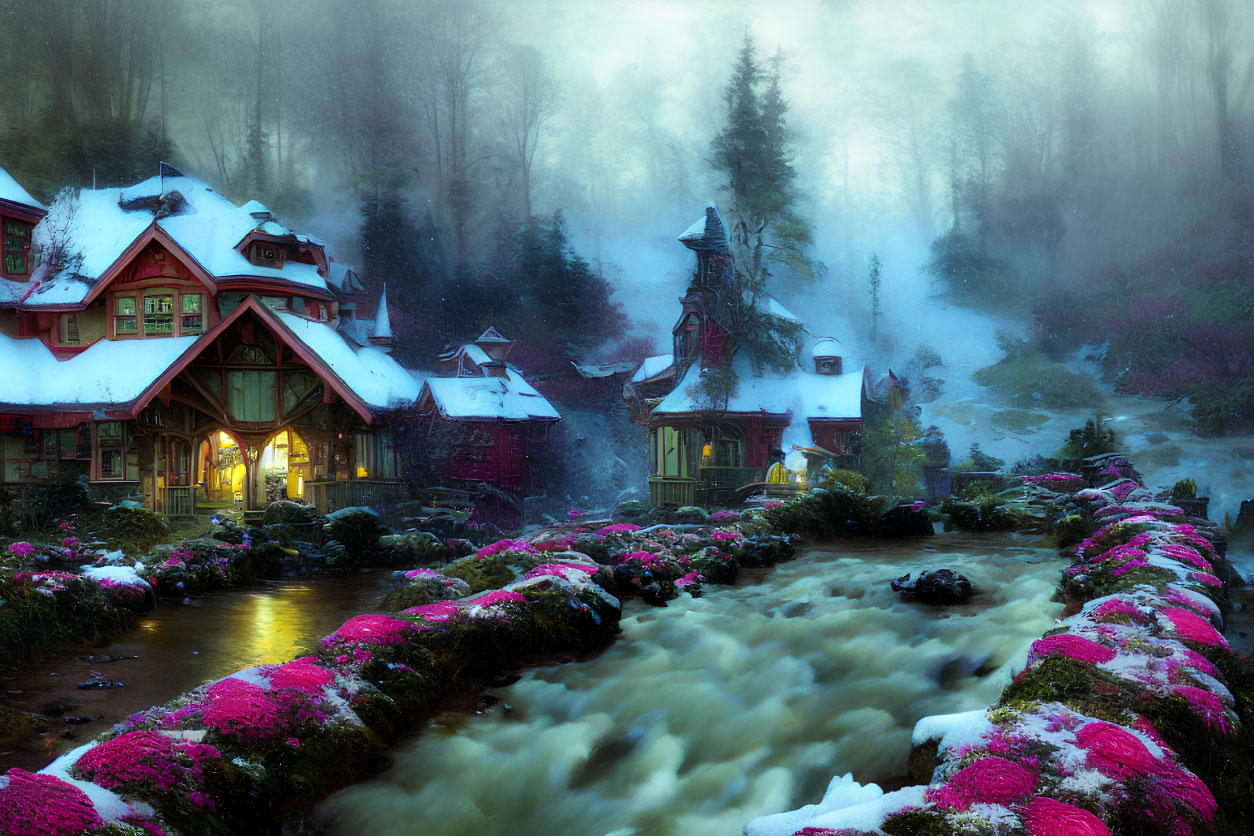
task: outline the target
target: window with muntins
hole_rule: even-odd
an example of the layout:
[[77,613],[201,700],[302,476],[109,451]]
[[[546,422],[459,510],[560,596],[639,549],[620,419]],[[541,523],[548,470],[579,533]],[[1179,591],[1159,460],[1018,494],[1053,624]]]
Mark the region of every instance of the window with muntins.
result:
[[27,275],[30,271],[31,226],[25,222],[8,219],[4,220],[3,251],[5,272],[11,275]]
[[173,331],[174,296],[170,294],[162,294],[158,295],[145,295],[144,300],[144,330],[145,336],[161,335],[171,335]]
[[103,422],[97,425],[97,445],[98,451],[100,480],[121,480],[125,478],[124,457],[124,433],[121,421]]
[[183,293],[181,299],[181,318],[180,329],[181,335],[196,335],[204,332],[203,294],[193,293]]
[[138,324],[134,297],[116,297],[115,302],[114,331],[117,335],[138,334]]

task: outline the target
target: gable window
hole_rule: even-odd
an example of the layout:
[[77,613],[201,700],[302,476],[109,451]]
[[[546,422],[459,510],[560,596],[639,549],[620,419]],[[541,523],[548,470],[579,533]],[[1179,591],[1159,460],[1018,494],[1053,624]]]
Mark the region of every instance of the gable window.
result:
[[118,421],[98,423],[97,428],[97,448],[100,479],[105,480],[119,480],[124,479],[125,472],[124,465],[124,436],[122,422]]
[[282,264],[283,251],[278,245],[271,243],[259,242],[252,245],[253,263],[259,266],[265,266],[281,268]]
[[61,333],[61,343],[64,345],[74,345],[78,344],[80,339],[79,334],[78,323],[76,314],[64,314],[60,317]]
[[135,297],[116,297],[115,302],[114,329],[116,334],[121,335],[138,333]]
[[25,222],[8,219],[4,220],[3,251],[5,272],[11,275],[26,275],[30,273],[31,226]]
[[144,297],[144,336],[159,335],[169,335],[173,333],[173,315],[174,297],[171,293],[160,295],[148,295]]
[[271,422],[275,420],[276,382],[276,371],[229,371],[228,376],[228,397],[229,407],[236,420],[247,422]]
[[184,293],[181,297],[181,307],[182,311],[180,327],[181,336],[202,334],[204,330],[203,313],[203,294],[194,294]]

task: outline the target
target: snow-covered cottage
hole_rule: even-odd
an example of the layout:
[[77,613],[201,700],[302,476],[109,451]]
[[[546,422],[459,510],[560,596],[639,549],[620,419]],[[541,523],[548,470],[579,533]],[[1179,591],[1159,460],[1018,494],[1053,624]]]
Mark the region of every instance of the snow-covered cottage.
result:
[[[84,475],[102,497],[141,499],[146,506],[173,515],[192,514],[208,505],[258,508],[277,496],[301,497],[325,510],[397,496],[403,491],[399,461],[384,419],[389,412],[415,402],[420,383],[388,355],[390,339],[385,307],[373,323],[346,316],[350,293],[361,288],[352,271],[329,261],[322,242],[285,228],[256,200],[239,207],[203,183],[172,171],[125,189],[83,190],[48,213],[0,168],[0,220],[5,226],[5,261],[0,283],[0,485],[23,485]],[[43,254],[43,264],[31,264],[32,223]]]
[[[863,368],[846,371],[839,341],[821,338],[810,345],[787,374],[757,376],[745,351],[732,349],[730,358],[727,298],[731,288],[734,267],[727,227],[714,205],[678,239],[695,253],[697,264],[673,333],[673,353],[645,359],[626,388],[626,395],[648,428],[651,467],[650,498],[654,504],[714,503],[724,500],[741,485],[785,478],[804,479],[808,453],[820,456],[838,467],[859,468],[857,436],[862,420],[866,381]],[[699,387],[702,368],[728,363],[739,381],[726,403],[711,405]],[[776,300],[769,300],[771,314],[796,321]]]
[[532,487],[535,470],[548,446],[551,428],[561,418],[555,408],[523,376],[520,370],[506,359],[515,344],[491,326],[473,342],[441,355],[436,374],[425,378],[417,407],[426,441],[425,456],[433,481],[463,486],[484,483],[514,493],[525,493]]

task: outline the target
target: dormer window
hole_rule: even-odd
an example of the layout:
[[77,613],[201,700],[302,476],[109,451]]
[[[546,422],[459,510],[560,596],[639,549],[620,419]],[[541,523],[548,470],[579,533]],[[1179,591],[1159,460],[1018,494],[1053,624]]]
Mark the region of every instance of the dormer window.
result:
[[138,333],[138,327],[135,303],[135,297],[115,297],[115,314],[114,319],[115,333],[119,335],[132,335]]
[[276,268],[282,268],[283,250],[278,244],[265,242],[257,242],[252,245],[252,264]]
[[173,333],[173,302],[174,298],[172,294],[162,294],[144,296],[144,335],[169,335]]
[[203,333],[204,328],[203,311],[203,294],[184,293],[181,297],[181,304],[182,310],[180,327],[182,335],[195,335]]
[[838,375],[842,373],[841,357],[818,357],[816,360],[816,373],[823,375]]
[[4,268],[5,273],[10,276],[25,276],[30,273],[31,225],[22,221],[10,219],[5,219],[3,223],[3,246]]

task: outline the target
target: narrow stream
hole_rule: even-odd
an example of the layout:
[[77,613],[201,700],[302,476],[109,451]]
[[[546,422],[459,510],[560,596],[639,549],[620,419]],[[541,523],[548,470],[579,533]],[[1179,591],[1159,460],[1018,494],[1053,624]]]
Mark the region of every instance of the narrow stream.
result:
[[[629,601],[622,622],[623,634],[604,654],[588,662],[533,669],[512,686],[493,690],[479,715],[452,712],[439,716],[417,737],[392,749],[396,765],[375,780],[342,790],[319,809],[319,825],[333,834],[580,834],[732,834],[754,817],[817,801],[833,772],[852,771],[859,781],[899,782],[904,776],[912,726],[921,716],[973,709],[991,703],[1025,659],[1027,647],[1060,615],[1062,605],[1050,602],[1063,562],[1054,550],[1034,548],[1016,538],[941,535],[924,542],[843,541],[807,551],[790,563],[748,573],[735,588],[712,587],[703,599],[681,598],[662,610]],[[944,565],[969,576],[979,593],[968,605],[943,609],[904,603],[888,586],[892,577]]]
[[[45,766],[56,754],[83,743],[131,714],[169,700],[198,685],[252,665],[282,662],[313,651],[319,640],[354,615],[376,608],[391,577],[387,570],[353,574],[264,582],[247,590],[194,599],[188,605],[166,600],[128,632],[103,643],[68,648],[59,655],[0,679],[4,703],[21,711],[44,714],[49,706],[60,703],[74,706],[52,720],[45,737],[29,750],[0,755],[0,771],[16,766],[32,770]],[[77,690],[76,684],[93,679],[121,681],[124,687],[99,690]],[[66,723],[67,718],[90,718],[87,724]],[[135,657],[103,662],[105,657]]]

